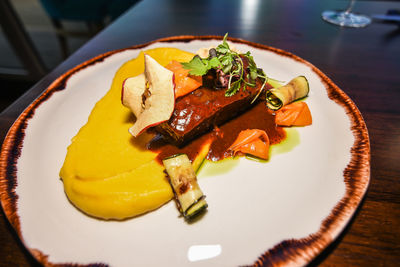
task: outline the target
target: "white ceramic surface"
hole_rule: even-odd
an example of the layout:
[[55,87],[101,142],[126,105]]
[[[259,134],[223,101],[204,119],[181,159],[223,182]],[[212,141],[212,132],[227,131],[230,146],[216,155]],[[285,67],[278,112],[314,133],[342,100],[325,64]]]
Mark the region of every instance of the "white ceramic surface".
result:
[[[117,266],[231,266],[256,264],[259,257],[285,240],[303,240],[321,231],[324,220],[331,216],[333,210],[346,195],[344,171],[351,161],[351,149],[355,141],[355,136],[351,130],[351,120],[343,107],[328,97],[327,86],[310,65],[287,56],[243,43],[235,44],[240,51],[251,51],[257,63],[269,76],[286,81],[298,75],[305,75],[309,81],[311,91],[307,101],[313,117],[312,126],[297,128],[301,142],[288,153],[274,154],[266,164],[241,158],[239,165],[228,172],[218,175],[208,175],[204,168],[199,176],[199,184],[207,196],[208,212],[197,223],[187,224],[179,215],[175,205],[172,201],[155,211],[139,217],[119,222],[98,220],[87,216],[71,205],[65,195],[59,173],[71,139],[85,123],[94,105],[109,89],[115,72],[126,61],[137,56],[140,50],[157,47],[174,47],[194,52],[199,48],[217,44],[220,40],[194,40],[190,42],[155,42],[144,48],[129,49],[114,53],[103,60],[79,70],[68,79],[65,89],[55,92],[35,109],[33,117],[28,121],[20,157],[17,161],[17,185],[14,191],[18,197],[17,210],[20,226],[20,235],[27,248],[47,256],[46,262],[87,264],[102,263]],[[359,203],[362,194],[356,199],[356,205],[347,210],[345,215],[329,229],[317,237],[323,239],[321,247],[300,250],[301,257],[283,259],[284,264],[302,265],[309,261],[337,236],[351,216]],[[366,180],[362,193],[367,188]],[[269,263],[268,257],[262,261]]]

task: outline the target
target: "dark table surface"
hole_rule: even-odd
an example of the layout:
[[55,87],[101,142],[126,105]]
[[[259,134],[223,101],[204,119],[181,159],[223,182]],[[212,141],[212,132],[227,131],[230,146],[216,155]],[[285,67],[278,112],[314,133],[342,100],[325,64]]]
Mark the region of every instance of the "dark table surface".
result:
[[[328,9],[346,8],[347,1],[327,0],[292,1],[288,0],[253,1],[169,0],[145,0],[140,2],[85,45],[41,80],[0,115],[0,138],[3,140],[9,128],[22,111],[56,78],[67,70],[86,60],[104,52],[143,43],[163,37],[178,35],[223,35],[228,31],[230,36],[287,50],[313,63],[333,80],[356,104],[363,115],[369,131],[371,146],[371,179],[367,195],[350,223],[343,232],[312,264],[320,264],[324,266],[398,266],[400,259],[400,90],[400,26],[375,22],[365,28],[359,29],[343,28],[328,24],[321,19],[321,11]],[[0,266],[31,266],[37,264],[23,246],[2,212],[0,216]],[[360,1],[354,6],[357,12],[367,14],[384,14],[389,9],[400,9],[400,3],[391,1]]]

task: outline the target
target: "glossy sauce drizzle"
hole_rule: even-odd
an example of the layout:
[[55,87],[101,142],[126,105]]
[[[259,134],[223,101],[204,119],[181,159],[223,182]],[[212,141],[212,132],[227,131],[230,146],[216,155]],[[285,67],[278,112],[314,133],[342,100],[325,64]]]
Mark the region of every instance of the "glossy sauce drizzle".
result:
[[216,127],[211,131],[195,139],[183,147],[177,147],[165,140],[162,136],[158,135],[149,142],[147,148],[158,153],[157,160],[161,163],[163,158],[180,153],[185,153],[192,160],[199,154],[201,149],[207,141],[212,141],[207,157],[208,160],[217,161],[232,156],[227,150],[237,137],[240,131],[248,129],[257,129],[264,130],[267,134],[271,144],[278,144],[286,138],[286,132],[280,127],[275,124],[275,115],[271,113],[266,106],[264,101],[260,101],[250,109],[233,119],[220,126],[219,128]]

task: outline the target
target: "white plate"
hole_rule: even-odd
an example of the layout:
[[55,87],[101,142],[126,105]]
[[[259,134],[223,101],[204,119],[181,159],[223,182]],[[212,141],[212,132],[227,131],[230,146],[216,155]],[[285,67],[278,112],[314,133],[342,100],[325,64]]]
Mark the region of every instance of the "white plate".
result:
[[305,75],[309,81],[311,92],[306,100],[313,116],[312,126],[299,128],[300,143],[289,152],[273,155],[268,164],[242,159],[238,166],[226,173],[212,176],[200,173],[199,184],[207,196],[209,211],[197,222],[189,225],[179,217],[175,205],[172,201],[155,211],[139,217],[119,222],[98,220],[85,215],[71,205],[65,195],[59,174],[70,140],[86,122],[88,116],[96,102],[109,90],[115,72],[126,61],[137,56],[141,50],[158,47],[174,47],[194,52],[201,47],[208,47],[221,41],[215,36],[182,36],[166,38],[142,45],[101,55],[77,67],[60,77],[33,103],[21,115],[11,128],[2,147],[0,187],[2,206],[8,218],[29,251],[42,263],[62,264],[73,263],[84,265],[98,263],[114,266],[222,266],[275,264],[292,265],[303,265],[309,262],[334,240],[352,216],[365,193],[369,182],[370,160],[369,138],[365,124],[356,106],[332,81],[311,64],[285,51],[237,39],[231,39],[240,51],[251,51],[257,63],[269,76],[287,81],[298,75]]

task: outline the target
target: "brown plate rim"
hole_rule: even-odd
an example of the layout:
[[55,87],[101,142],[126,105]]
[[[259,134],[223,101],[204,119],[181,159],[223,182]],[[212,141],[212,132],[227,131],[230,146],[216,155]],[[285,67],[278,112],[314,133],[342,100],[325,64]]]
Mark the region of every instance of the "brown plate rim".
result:
[[[284,240],[262,254],[249,265],[256,266],[267,266],[304,265],[311,261],[339,235],[351,218],[360,204],[368,188],[370,177],[370,144],[368,132],[364,119],[354,102],[328,77],[311,63],[287,51],[269,46],[236,38],[229,38],[230,41],[273,52],[282,56],[290,58],[306,65],[319,76],[327,91],[329,98],[343,107],[352,124],[350,128],[355,139],[350,151],[351,155],[350,161],[343,173],[346,190],[345,194],[322,222],[318,231],[304,238]],[[17,162],[22,150],[25,131],[29,121],[34,115],[36,109],[56,92],[64,89],[69,78],[77,72],[102,61],[112,55],[128,50],[135,50],[144,48],[155,43],[178,42],[189,42],[197,40],[222,40],[222,36],[209,35],[203,36],[185,35],[162,38],[146,43],[107,52],[99,55],[80,64],[61,75],[36,99],[25,109],[10,128],[2,145],[0,157],[0,199],[5,215],[23,243],[36,260],[46,266],[56,265],[48,261],[48,255],[34,248],[30,248],[25,244],[21,232],[17,206],[18,196],[15,191],[17,184]],[[57,266],[107,266],[107,263],[96,263],[85,265],[73,263],[57,264]]]

